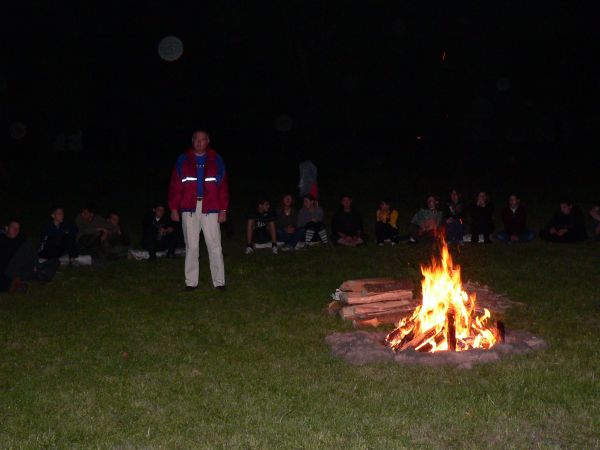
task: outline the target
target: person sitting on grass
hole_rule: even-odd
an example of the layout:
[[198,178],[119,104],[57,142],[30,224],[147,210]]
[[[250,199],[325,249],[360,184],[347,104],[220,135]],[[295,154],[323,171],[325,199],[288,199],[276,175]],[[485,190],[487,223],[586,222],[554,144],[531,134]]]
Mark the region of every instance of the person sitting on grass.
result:
[[592,235],[595,240],[600,241],[600,202],[599,202],[590,209],[589,213],[592,219]]
[[389,242],[393,245],[398,244],[399,236],[397,221],[398,219],[398,211],[392,207],[391,201],[388,199],[382,199],[376,212],[376,224],[375,231],[377,244],[382,247],[385,242]]
[[449,199],[445,206],[444,213],[444,222],[446,241],[449,243],[457,243],[459,244],[463,242],[463,237],[465,234],[465,226],[464,222],[465,216],[465,210],[461,193],[456,189],[452,189],[450,192]]
[[39,262],[37,253],[34,247],[31,243],[20,231],[21,228],[19,220],[14,219],[9,221],[0,236],[0,292],[7,292],[11,293],[27,291],[27,281],[33,281],[48,282],[52,280],[59,266],[59,262],[57,258],[50,259],[42,263]]
[[283,250],[288,249],[295,248],[301,237],[303,230],[297,227],[298,215],[294,207],[294,200],[292,194],[285,194],[282,199],[280,207],[277,212],[276,221],[276,234],[278,242],[284,242]]
[[583,215],[577,206],[576,207],[570,199],[563,199],[560,203],[559,208],[548,223],[545,228],[541,230],[540,237],[547,242],[571,243],[584,241],[587,237]]
[[262,198],[258,202],[255,208],[247,214],[247,245],[245,253],[248,254],[253,253],[257,244],[261,245],[271,242],[272,253],[277,255],[278,249],[276,237],[275,216],[271,209],[269,200]]
[[409,243],[415,243],[421,240],[433,241],[436,237],[442,223],[443,216],[443,212],[439,210],[437,197],[430,195],[426,199],[425,205],[412,217],[409,227],[409,235],[410,233]]
[[345,194],[341,197],[339,209],[334,214],[332,220],[332,241],[339,245],[355,247],[364,243],[365,239],[363,231],[363,222],[361,214],[352,207],[353,200],[350,195]]
[[107,225],[107,229],[109,233],[109,237],[104,242],[106,255],[111,259],[126,258],[131,241],[127,234],[123,232],[119,214],[113,211],[108,214]]
[[475,198],[475,202],[471,207],[470,213],[471,219],[471,244],[479,244],[479,236],[482,235],[484,243],[491,243],[490,236],[494,229],[493,218],[493,212],[494,208],[492,203],[490,201],[487,192],[483,191],[480,191]]
[[301,208],[298,214],[298,228],[304,229],[304,242],[306,248],[318,237],[326,248],[328,245],[327,229],[323,221],[324,215],[323,209],[318,205],[315,197],[311,194],[306,194],[303,198],[303,208]]
[[40,245],[38,251],[38,257],[45,259],[60,258],[65,255],[68,255],[70,262],[74,262],[78,256],[77,242],[76,241],[78,231],[76,225],[65,223],[64,218],[64,209],[58,205],[51,208],[50,216],[51,220],[41,228]]
[[514,193],[509,196],[507,205],[503,210],[502,215],[504,230],[496,235],[499,241],[510,243],[522,243],[531,241],[534,237],[534,233],[527,228],[527,215],[525,207],[521,203],[520,197]]
[[81,254],[91,255],[94,257],[100,257],[104,254],[103,250],[106,246],[105,242],[110,238],[109,226],[106,220],[95,212],[95,208],[91,204],[82,209],[76,220],[76,225],[78,229],[77,245]]
[[144,218],[142,226],[142,248],[148,251],[150,261],[156,260],[156,253],[159,251],[167,251],[167,257],[174,257],[175,253],[176,238],[175,227],[168,216],[165,214],[166,208],[164,204],[160,203],[156,203],[151,212]]

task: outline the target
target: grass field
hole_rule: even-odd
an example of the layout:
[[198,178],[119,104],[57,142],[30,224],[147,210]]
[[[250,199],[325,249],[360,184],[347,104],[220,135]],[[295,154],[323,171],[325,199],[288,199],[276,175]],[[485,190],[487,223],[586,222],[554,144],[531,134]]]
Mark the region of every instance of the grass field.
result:
[[0,301],[0,447],[7,448],[409,448],[600,448],[600,290],[598,282],[598,244],[591,243],[569,246],[549,245],[539,242],[521,246],[468,246],[453,254],[463,268],[464,277],[484,282],[528,306],[508,311],[507,327],[525,329],[542,336],[549,344],[548,350],[527,356],[515,356],[468,370],[449,368],[405,367],[394,364],[353,367],[331,357],[323,338],[332,332],[351,328],[348,324],[322,314],[331,293],[344,279],[373,276],[418,277],[418,264],[430,258],[428,245],[415,246],[314,249],[275,256],[265,251],[246,257],[239,242],[225,241],[228,292],[216,292],[209,287],[206,255],[202,254],[201,290],[192,294],[182,292],[183,260],[160,260],[155,263],[120,261],[103,267],[65,268],[49,286],[33,286],[27,295],[3,296]]

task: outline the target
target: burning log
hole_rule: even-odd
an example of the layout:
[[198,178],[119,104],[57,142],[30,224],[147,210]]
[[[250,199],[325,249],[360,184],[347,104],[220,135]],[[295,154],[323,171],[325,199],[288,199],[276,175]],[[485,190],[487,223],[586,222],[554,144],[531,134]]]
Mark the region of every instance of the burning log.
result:
[[498,320],[496,323],[497,337],[499,343],[504,343],[505,341],[505,327],[503,322]]
[[452,351],[452,352],[456,351],[456,337],[455,320],[455,316],[453,312],[447,312],[447,321],[446,328],[448,336],[448,351]]
[[407,335],[400,343],[399,350],[402,351],[411,348],[418,349],[418,347],[437,334],[435,327],[423,333],[419,333],[413,337],[409,340],[407,340],[412,334]]

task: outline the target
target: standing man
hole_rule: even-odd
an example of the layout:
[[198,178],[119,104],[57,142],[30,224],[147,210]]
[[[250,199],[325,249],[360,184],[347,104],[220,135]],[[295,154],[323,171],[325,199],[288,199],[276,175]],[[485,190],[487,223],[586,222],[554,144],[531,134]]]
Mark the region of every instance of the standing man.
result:
[[221,243],[220,223],[226,222],[229,198],[227,177],[223,160],[209,145],[210,139],[207,131],[195,131],[192,137],[192,147],[177,158],[172,174],[169,188],[168,201],[172,219],[175,223],[181,221],[186,248],[185,265],[185,290],[193,290],[197,288],[199,275],[199,235],[203,232],[208,252],[213,285],[216,289],[225,290],[224,264]]

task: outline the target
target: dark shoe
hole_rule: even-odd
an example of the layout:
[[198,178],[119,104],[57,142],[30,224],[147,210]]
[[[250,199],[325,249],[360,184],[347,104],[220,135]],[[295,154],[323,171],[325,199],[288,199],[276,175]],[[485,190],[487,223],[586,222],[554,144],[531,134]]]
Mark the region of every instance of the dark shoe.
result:
[[223,292],[226,291],[226,287],[223,285],[219,286],[216,286],[215,289],[216,289]]
[[193,291],[194,291],[199,287],[195,286],[188,286],[186,285],[184,289],[184,291],[190,292]]

